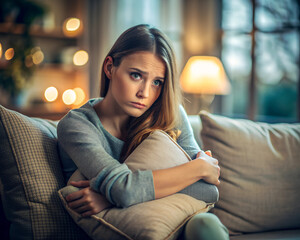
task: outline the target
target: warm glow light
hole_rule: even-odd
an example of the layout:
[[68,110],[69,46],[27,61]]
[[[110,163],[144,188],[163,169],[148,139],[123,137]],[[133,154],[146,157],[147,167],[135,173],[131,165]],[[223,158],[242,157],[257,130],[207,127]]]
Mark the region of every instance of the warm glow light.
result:
[[36,65],[37,65],[43,62],[44,58],[44,55],[40,48],[41,47],[37,47],[33,48],[31,52],[32,54],[32,62]]
[[80,88],[75,88],[73,89],[76,95],[76,99],[74,103],[74,105],[78,105],[82,103],[83,102],[85,98],[85,94],[83,90]]
[[0,42],[0,59],[2,56],[2,44]]
[[70,89],[69,89],[65,91],[64,92],[62,98],[64,103],[67,105],[69,105],[73,104],[76,100],[76,94],[74,90]]
[[70,37],[74,37],[78,35],[82,32],[83,26],[81,20],[77,18],[69,18],[65,20],[63,26],[63,31],[66,36]]
[[6,50],[5,55],[5,59],[7,60],[11,60],[14,56],[14,49],[12,48],[10,48]]
[[89,57],[87,52],[83,50],[80,50],[76,52],[73,57],[73,61],[74,65],[80,66],[85,65],[88,61]]
[[67,20],[66,25],[66,30],[69,31],[75,31],[79,29],[80,25],[80,20],[77,18],[71,18]]
[[180,82],[183,90],[188,93],[201,94],[219,94],[221,95],[229,93],[230,89],[230,84],[227,78],[225,71],[221,62],[218,58],[214,57],[206,56],[196,56],[190,58],[184,68],[180,78]]
[[58,91],[55,87],[51,86],[52,87],[49,87],[45,90],[44,95],[47,101],[52,102],[56,100],[58,96]]

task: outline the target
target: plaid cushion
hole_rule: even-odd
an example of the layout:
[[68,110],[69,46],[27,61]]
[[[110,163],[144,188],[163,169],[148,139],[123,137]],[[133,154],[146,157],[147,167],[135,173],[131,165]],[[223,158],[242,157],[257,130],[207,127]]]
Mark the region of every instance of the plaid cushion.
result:
[[11,222],[10,237],[14,239],[24,238],[33,239],[85,239],[86,235],[75,225],[70,217],[65,211],[57,195],[57,190],[65,186],[57,150],[56,129],[56,122],[34,118],[30,118],[16,112],[6,109],[0,105],[0,167],[0,175],[3,186],[3,203],[7,219]]

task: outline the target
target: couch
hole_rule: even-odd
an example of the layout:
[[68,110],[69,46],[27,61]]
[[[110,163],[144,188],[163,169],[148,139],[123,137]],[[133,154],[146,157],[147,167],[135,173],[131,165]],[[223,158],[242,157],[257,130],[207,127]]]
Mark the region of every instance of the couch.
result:
[[[205,150],[211,150],[213,154],[219,161],[221,168],[221,183],[219,187],[220,198],[211,212],[217,215],[230,231],[232,240],[245,239],[300,239],[300,124],[275,124],[257,123],[242,119],[234,119],[203,112],[199,115],[189,116],[197,143]],[[80,229],[65,210],[58,196],[57,191],[65,186],[57,150],[56,128],[57,122],[43,119],[27,117],[19,113],[7,109],[0,105],[0,181],[1,196],[0,225],[1,239],[31,239],[89,239],[85,232]]]

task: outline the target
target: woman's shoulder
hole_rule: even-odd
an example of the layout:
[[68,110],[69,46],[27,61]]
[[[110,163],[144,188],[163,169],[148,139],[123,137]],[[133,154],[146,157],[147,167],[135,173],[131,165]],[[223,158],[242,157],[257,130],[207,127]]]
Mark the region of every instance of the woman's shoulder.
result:
[[184,107],[182,107],[184,106],[180,104],[179,107],[179,123],[180,125],[183,124],[188,121],[188,117]]
[[59,121],[58,126],[63,125],[65,126],[77,124],[85,124],[88,122],[92,122],[95,126],[99,120],[98,116],[93,107],[96,103],[102,100],[101,98],[95,98],[87,101],[85,104],[78,108],[70,110],[63,118]]

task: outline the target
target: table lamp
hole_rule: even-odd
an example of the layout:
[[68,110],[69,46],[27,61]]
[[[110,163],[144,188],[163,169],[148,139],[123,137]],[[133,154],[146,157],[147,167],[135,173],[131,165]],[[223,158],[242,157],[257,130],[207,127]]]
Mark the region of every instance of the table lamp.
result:
[[209,110],[215,95],[224,95],[229,93],[231,89],[230,83],[227,77],[223,66],[221,62],[217,57],[209,56],[192,56],[188,61],[184,68],[180,77],[180,83],[182,88],[184,92],[197,95],[201,98],[202,109]]

